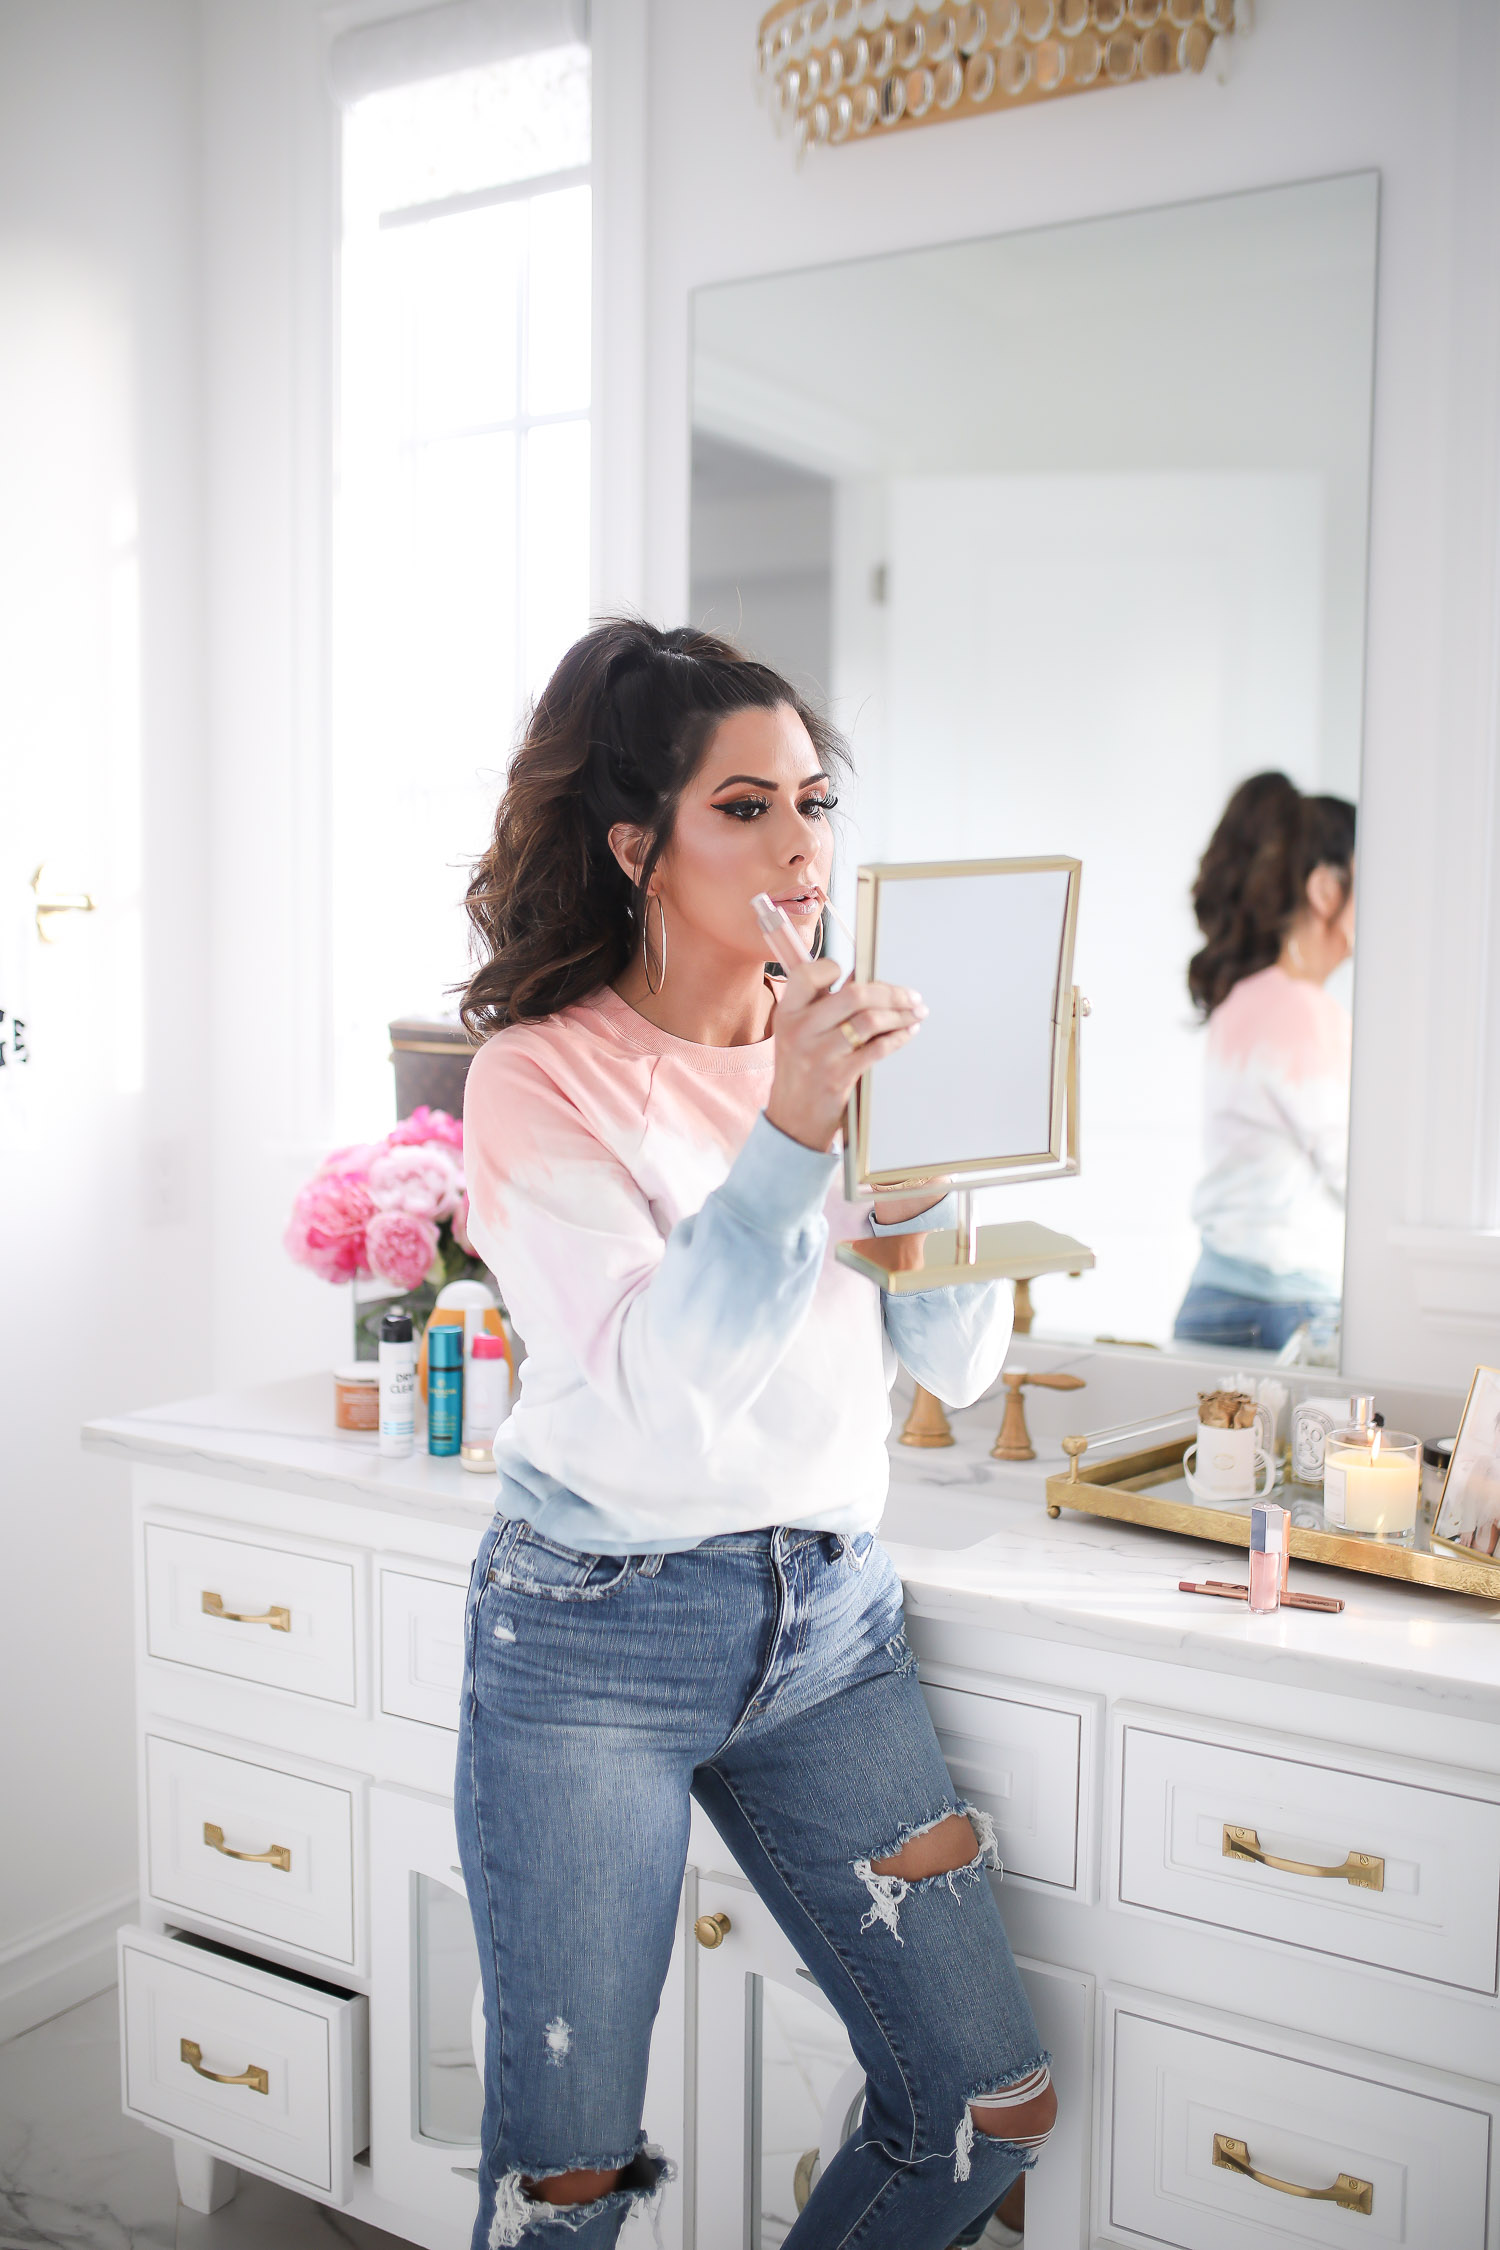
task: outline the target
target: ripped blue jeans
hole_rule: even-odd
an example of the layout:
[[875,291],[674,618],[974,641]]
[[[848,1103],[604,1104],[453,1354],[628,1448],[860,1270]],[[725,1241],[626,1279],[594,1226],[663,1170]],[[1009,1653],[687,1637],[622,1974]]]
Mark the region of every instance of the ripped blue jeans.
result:
[[[1029,2146],[975,2128],[968,2105],[989,2094],[1019,2098],[1047,2084],[1046,2064],[985,1869],[995,1861],[990,1822],[955,1797],[905,1640],[900,1579],[878,1542],[791,1529],[729,1535],[672,1556],[597,1557],[556,1545],[518,1521],[497,1518],[482,1541],[471,1582],[456,1794],[459,1841],[483,1969],[487,2076],[475,2250],[568,2239],[573,2250],[612,2246],[631,2204],[659,2192],[674,2159],[641,2130],[649,2041],[677,1927],[692,1797],[698,1800],[844,2023],[868,2082],[862,2123],[823,2175],[785,2241],[790,2250],[943,2250],[1035,2159]],[[973,1862],[918,1882],[874,1871],[913,1835],[962,1810],[976,1825]],[[557,2207],[532,2198],[527,2183],[572,2169],[621,2170],[619,2188],[587,2204]]]

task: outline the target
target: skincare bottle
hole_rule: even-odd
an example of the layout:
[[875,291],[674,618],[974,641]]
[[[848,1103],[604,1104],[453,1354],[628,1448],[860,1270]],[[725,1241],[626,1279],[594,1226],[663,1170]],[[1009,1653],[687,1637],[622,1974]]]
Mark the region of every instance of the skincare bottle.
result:
[[464,1328],[457,1324],[432,1324],[428,1328],[428,1454],[451,1457],[460,1451],[462,1433]]
[[1289,1559],[1285,1510],[1278,1504],[1269,1502],[1252,1507],[1249,1562],[1249,1607],[1252,1612],[1266,1613],[1278,1610]]
[[378,1348],[379,1382],[379,1452],[384,1457],[401,1459],[413,1451],[416,1378],[416,1353],[411,1315],[402,1308],[385,1312],[380,1325]]
[[494,1468],[493,1449],[495,1434],[510,1408],[510,1370],[503,1339],[483,1332],[474,1335],[465,1370],[463,1405],[463,1441],[461,1457],[463,1466],[486,1474]]

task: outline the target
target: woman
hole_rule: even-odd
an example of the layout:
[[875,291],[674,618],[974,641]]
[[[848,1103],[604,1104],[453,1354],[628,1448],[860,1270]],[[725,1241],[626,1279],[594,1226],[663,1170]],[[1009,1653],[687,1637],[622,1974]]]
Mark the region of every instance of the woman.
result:
[[1188,967],[1189,992],[1208,1023],[1205,1136],[1207,1167],[1191,1205],[1203,1250],[1175,1324],[1178,1339],[1278,1351],[1304,1323],[1331,1330],[1341,1304],[1351,1036],[1349,1013],[1323,986],[1353,949],[1355,808],[1336,796],[1304,797],[1286,776],[1273,772],[1251,777],[1233,793],[1201,863],[1192,898],[1205,943]]
[[[1048,2070],[984,1869],[995,1860],[990,1822],[955,1799],[903,1635],[901,1586],[872,1534],[884,1503],[893,1343],[916,1378],[952,1402],[972,1400],[997,1373],[1009,1335],[1005,1292],[990,1286],[887,1299],[833,1259],[832,1244],[871,1222],[839,1198],[834,1140],[854,1080],[913,1036],[924,1012],[917,995],[882,985],[844,986],[826,960],[796,969],[775,1001],[750,900],[768,891],[811,939],[827,897],[838,742],[782,679],[715,638],[615,620],[596,627],[564,657],[529,723],[468,902],[484,958],[465,995],[465,1021],[491,1036],[471,1065],[464,1118],[471,1235],[498,1277],[528,1348],[519,1402],[497,1441],[500,1511],[480,1546],[470,1592],[456,1806],[483,1970],[488,2064],[476,2247],[516,2244],[563,2222],[586,2250],[613,2243],[628,2207],[660,2186],[669,2162],[640,2129],[650,2032],[676,1928],[692,1797],[702,1805],[844,2021],[869,2081],[863,2123],[818,2184],[788,2244],[943,2248],[1017,2182],[1056,2115]],[[904,1228],[934,1200],[931,1192],[877,1202],[875,1224]]]

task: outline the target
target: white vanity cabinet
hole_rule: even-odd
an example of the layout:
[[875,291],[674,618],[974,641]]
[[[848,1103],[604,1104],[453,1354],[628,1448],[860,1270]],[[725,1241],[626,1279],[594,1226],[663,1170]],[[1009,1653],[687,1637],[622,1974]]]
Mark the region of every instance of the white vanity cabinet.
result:
[[[1175,1593],[1203,1551],[1114,1524],[1044,1516],[1041,1476],[988,1461],[994,1410],[981,1409],[948,1453],[896,1454],[886,1537],[906,1585],[908,1631],[957,1793],[992,1816],[1005,1868],[999,1900],[1059,2087],[1060,2122],[1028,2185],[1027,2250],[1239,2250],[1370,2244],[1372,2250],[1500,2250],[1500,1607],[1346,1578],[1342,1616],[1286,1611],[1271,1619]],[[212,2209],[248,2167],[436,2250],[468,2250],[480,2114],[478,1968],[450,1809],[466,1585],[491,1491],[449,1462],[390,1463],[329,1435],[322,1383],[93,1426],[87,1442],[134,1463],[142,1905],[121,1939],[122,2089],[128,2111],[173,2138],[185,2201]],[[653,2039],[646,2126],[680,2166],[659,2213],[665,2250],[772,2250],[859,2111],[861,2080],[841,2024],[707,1822],[695,1812],[678,1943]],[[644,2213],[624,2240],[653,2239]]]

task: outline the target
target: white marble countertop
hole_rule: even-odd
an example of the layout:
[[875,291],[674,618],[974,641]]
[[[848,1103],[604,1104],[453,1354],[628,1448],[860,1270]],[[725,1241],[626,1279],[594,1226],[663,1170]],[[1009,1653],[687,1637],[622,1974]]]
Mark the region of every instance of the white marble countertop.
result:
[[1022,1467],[989,1459],[999,1412],[988,1402],[952,1418],[956,1442],[950,1449],[915,1451],[892,1444],[892,1485],[881,1534],[904,1580],[909,1614],[953,1620],[1032,1639],[1060,1641],[1275,1681],[1279,1685],[1358,1695],[1500,1724],[1500,1571],[1494,1602],[1294,1561],[1291,1589],[1342,1597],[1346,1607],[1339,1614],[1283,1608],[1271,1616],[1252,1616],[1245,1604],[1179,1593],[1180,1579],[1247,1581],[1246,1552],[1091,1516],[1045,1514],[1044,1479],[1067,1471],[1060,1447],[1036,1437],[1039,1459]]
[[325,1372],[263,1386],[252,1391],[205,1396],[85,1424],[81,1438],[86,1450],[144,1463],[216,1476],[245,1485],[354,1504],[410,1518],[474,1527],[475,1539],[494,1509],[494,1477],[463,1469],[457,1458],[430,1457],[422,1443],[405,1460],[382,1459],[376,1436],[341,1432],[334,1427],[333,1376]]
[[[1178,1579],[1245,1578],[1244,1553],[1097,1518],[1045,1515],[1044,1479],[1066,1467],[1059,1448],[1031,1416],[1040,1458],[1030,1465],[999,1464],[988,1456],[1001,1409],[988,1400],[952,1419],[957,1442],[949,1449],[914,1450],[892,1442],[892,1486],[881,1536],[901,1572],[911,1612],[1011,1634],[1274,1680],[1278,1684],[1368,1696],[1500,1725],[1500,1604],[1295,1563],[1292,1587],[1341,1595],[1347,1607],[1338,1614],[1283,1609],[1271,1617],[1254,1617],[1240,1604],[1180,1594]],[[471,1529],[477,1537],[493,1506],[492,1480],[418,1450],[402,1462],[381,1459],[374,1439],[334,1431],[331,1376],[323,1373],[244,1392],[190,1400],[86,1425],[82,1442],[93,1452]],[[1058,1394],[1031,1394],[1033,1404],[1058,1402],[1045,1419],[1063,1424]]]

